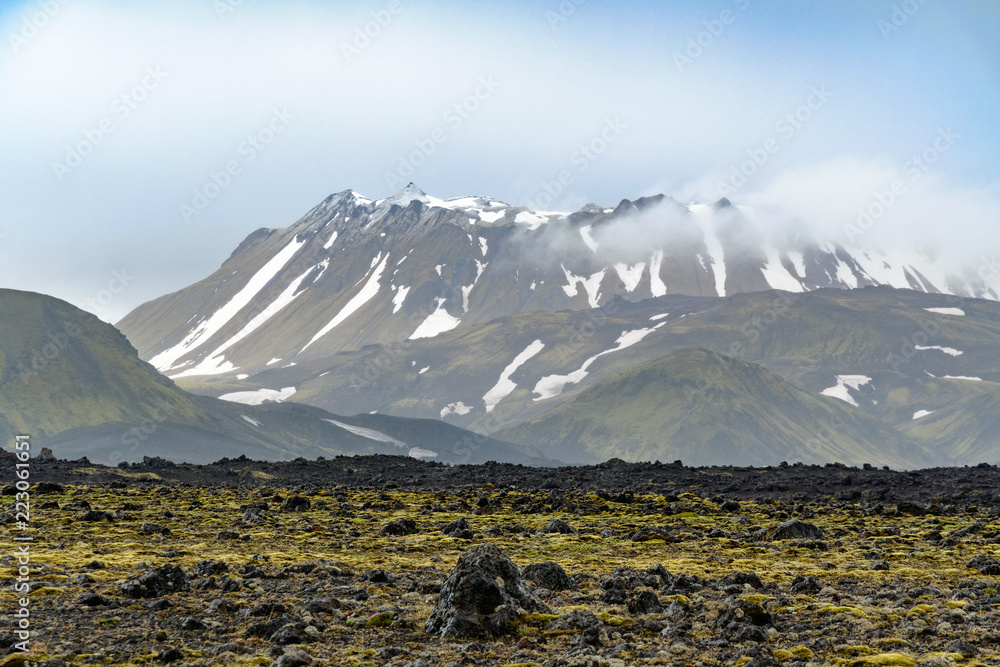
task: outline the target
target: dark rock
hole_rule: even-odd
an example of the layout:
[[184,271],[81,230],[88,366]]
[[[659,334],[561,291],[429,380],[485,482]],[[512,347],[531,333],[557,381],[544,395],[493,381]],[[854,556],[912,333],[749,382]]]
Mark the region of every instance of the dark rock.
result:
[[624,590],[620,588],[610,588],[600,598],[601,602],[608,604],[624,604],[629,594]]
[[402,536],[414,534],[418,531],[414,520],[404,518],[386,524],[380,531],[380,536]]
[[763,531],[762,539],[765,541],[770,541],[796,539],[805,539],[824,540],[826,536],[821,529],[812,524],[796,519],[791,519],[767,530]]
[[300,649],[292,647],[285,647],[282,655],[270,664],[270,667],[302,667],[315,664],[315,660],[308,654]]
[[992,558],[983,554],[978,554],[966,563],[966,567],[976,569],[982,574],[995,576],[1000,575],[1000,560]]
[[521,574],[524,579],[534,581],[538,586],[555,591],[576,589],[573,583],[560,564],[550,561],[530,564],[521,569]]
[[216,576],[225,573],[229,571],[228,565],[224,562],[219,561],[203,560],[196,564],[192,571],[194,575],[202,577]]
[[884,560],[879,560],[873,562],[868,565],[867,569],[877,571],[887,571],[891,568],[888,562]]
[[670,541],[675,531],[673,528],[666,526],[644,526],[631,535],[629,539],[635,542],[642,542],[655,539]]
[[538,531],[541,533],[547,533],[570,534],[574,532],[573,528],[566,522],[560,519],[552,519],[543,527]]
[[720,505],[720,510],[724,512],[729,512],[733,513],[741,511],[741,505],[739,501],[733,500],[727,500]]
[[200,620],[190,616],[186,616],[181,622],[180,626],[182,630],[191,632],[194,631],[203,631],[208,628],[205,623]]
[[294,644],[303,644],[311,641],[308,636],[293,624],[288,624],[283,626],[271,635],[269,641],[273,644],[280,646],[284,646]]
[[180,567],[175,565],[166,565],[148,570],[138,577],[128,581],[121,586],[121,590],[126,596],[134,598],[148,598],[159,597],[165,594],[188,589],[188,577]]
[[173,605],[169,600],[162,598],[151,600],[151,601],[145,604],[146,608],[151,611],[163,611],[173,607]]
[[81,514],[78,518],[80,521],[93,522],[105,521],[114,522],[114,515],[110,512],[104,511],[104,512],[88,509]]
[[361,576],[361,580],[370,582],[375,584],[388,583],[391,581],[390,576],[383,569],[370,569],[364,571]]
[[288,622],[282,617],[278,617],[270,620],[253,624],[246,629],[245,634],[248,637],[270,638],[272,636]]
[[654,592],[648,590],[644,590],[639,592],[627,600],[626,606],[630,614],[644,614],[657,612],[661,611],[663,607],[659,598]]
[[139,527],[139,533],[144,535],[157,534],[167,536],[171,535],[171,530],[164,526],[155,523],[145,522]]
[[748,573],[738,570],[731,573],[720,580],[720,584],[724,586],[738,586],[741,590],[746,583],[755,589],[763,588],[764,584],[756,573]]
[[485,543],[467,550],[461,557],[442,587],[441,593],[425,627],[426,633],[448,638],[494,638],[510,633],[519,607],[531,611],[548,611],[547,607],[538,601],[522,581],[520,570],[511,559],[492,543]]
[[183,653],[178,648],[171,648],[159,652],[157,658],[164,663],[169,663],[178,661],[183,659],[184,657]]
[[981,653],[980,649],[974,645],[962,640],[954,640],[947,647],[947,652],[960,654],[965,658],[971,658],[979,656]]
[[301,496],[296,495],[288,498],[282,502],[281,506],[285,511],[300,512],[309,510],[311,506],[311,502],[307,499]]
[[547,626],[548,630],[558,631],[575,630],[583,630],[589,628],[599,628],[603,627],[602,621],[590,611],[582,610],[575,610],[550,621]]
[[206,613],[211,615],[232,613],[238,610],[238,606],[229,600],[221,598],[216,598],[210,603],[206,609]]
[[814,576],[807,576],[797,575],[790,584],[790,593],[797,594],[813,595],[819,592],[823,587]]
[[100,595],[94,592],[86,592],[76,600],[77,604],[81,604],[89,607],[104,606],[109,603]]
[[442,531],[442,534],[459,539],[473,539],[474,534],[466,518],[462,517],[447,525]]

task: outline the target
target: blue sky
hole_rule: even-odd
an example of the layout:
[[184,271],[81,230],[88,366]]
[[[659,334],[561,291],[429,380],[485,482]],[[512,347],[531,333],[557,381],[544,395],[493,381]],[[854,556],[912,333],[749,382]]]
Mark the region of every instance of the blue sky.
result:
[[[934,159],[881,230],[880,243],[908,239],[958,252],[980,252],[1000,242],[1000,122],[1000,4],[941,0],[801,2],[738,0],[656,3],[565,0],[496,3],[379,1],[362,3],[190,0],[142,3],[37,1],[0,4],[0,229],[0,286],[50,293],[114,321],[142,302],[188,285],[216,269],[247,234],[259,227],[286,227],[330,193],[351,188],[378,199],[409,179],[439,198],[475,194],[562,210],[661,192],[683,198],[715,199],[730,183],[732,200],[779,205],[831,234],[851,222],[852,212],[905,173],[909,160],[928,151]],[[573,177],[555,198],[545,192],[564,170]],[[757,154],[759,163],[745,179],[732,180],[739,166]]]

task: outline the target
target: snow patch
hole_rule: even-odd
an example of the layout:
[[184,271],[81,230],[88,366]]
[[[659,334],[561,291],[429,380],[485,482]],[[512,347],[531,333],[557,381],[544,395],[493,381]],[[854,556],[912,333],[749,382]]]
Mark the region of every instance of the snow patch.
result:
[[597,254],[598,250],[598,245],[590,233],[592,226],[588,225],[580,228],[580,234],[584,242],[591,251]]
[[396,293],[394,296],[392,301],[393,305],[393,314],[397,313],[402,307],[408,293],[411,287],[409,286],[400,286],[396,289]]
[[580,276],[576,276],[562,265],[561,265],[567,280],[567,285],[563,286],[565,293],[570,297],[575,297],[578,293],[578,284],[582,285],[588,295],[588,299],[589,305],[593,308],[599,307],[599,300],[600,296],[599,289],[607,270],[607,268],[593,274],[588,278]]
[[915,350],[938,350],[944,353],[948,354],[952,356],[958,356],[963,354],[963,351],[958,350],[950,347],[944,347],[935,345],[933,346],[925,346],[915,345]]
[[543,224],[548,223],[548,217],[537,212],[525,211],[521,211],[515,217],[514,222],[520,224],[527,224],[529,232],[537,229]]
[[266,365],[271,365],[279,362],[283,359],[279,358],[273,358],[267,362]]
[[259,405],[266,401],[273,401],[280,402],[286,400],[296,393],[296,387],[286,387],[278,390],[264,388],[253,391],[246,391],[229,393],[219,396],[219,399],[248,405]]
[[912,419],[916,420],[929,415],[936,411],[920,410],[914,413]]
[[490,212],[484,211],[479,211],[478,214],[479,219],[488,224],[496,221],[505,216],[507,210],[503,210],[499,211]]
[[837,398],[850,404],[855,407],[859,407],[858,403],[851,397],[848,390],[851,389],[857,390],[862,386],[871,382],[872,378],[864,375],[837,375],[837,384],[820,392],[821,394]]
[[483,257],[485,258],[488,250],[488,244],[487,239],[483,238],[484,237],[479,237],[479,241]]
[[423,449],[418,447],[413,448],[409,449],[408,454],[409,457],[418,459],[429,458],[436,458],[438,455],[438,453],[430,450]]
[[941,314],[957,316],[965,316],[965,311],[959,308],[939,307],[933,308],[924,308],[925,311]]
[[649,320],[652,321],[657,321],[661,319],[665,318],[669,316],[669,313],[664,313],[656,315],[650,317]]
[[[336,327],[370,300],[378,293],[380,288],[379,281],[389,256],[388,252],[378,264],[377,268],[371,273],[369,279],[361,289],[341,310],[337,315],[312,338],[300,352],[304,352],[310,345]],[[373,260],[372,267],[379,261],[380,254]]]
[[463,401],[457,401],[459,402],[450,403],[441,410],[440,415],[441,419],[453,414],[463,415],[467,414],[473,410],[473,407],[465,405]]
[[261,423],[254,419],[246,415],[241,415],[242,419],[243,419],[248,422],[254,426],[259,427],[261,426]]
[[436,308],[417,328],[409,337],[408,340],[413,340],[423,338],[431,338],[455,328],[460,324],[460,318],[456,318],[449,314],[444,308],[445,298],[436,297]]
[[335,230],[329,240],[324,244],[323,249],[329,249],[333,244],[336,240],[339,233]]
[[641,262],[631,267],[623,263],[618,263],[613,266],[624,284],[626,291],[631,292],[638,286],[645,268],[645,262]]
[[969,376],[958,376],[944,375],[942,379],[953,379],[975,381],[982,381],[982,378]]
[[422,368],[418,371],[418,375],[421,375],[428,371],[430,368],[430,366],[427,366]]
[[518,386],[510,378],[512,374],[526,362],[540,352],[545,347],[541,340],[535,340],[513,359],[511,363],[506,366],[495,386],[490,389],[483,397],[487,413],[491,412],[498,403],[509,395]]

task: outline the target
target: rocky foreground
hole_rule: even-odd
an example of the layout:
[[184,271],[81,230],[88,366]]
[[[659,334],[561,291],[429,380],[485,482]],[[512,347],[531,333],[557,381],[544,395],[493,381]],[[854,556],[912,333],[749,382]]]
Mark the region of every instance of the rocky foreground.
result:
[[[31,654],[27,656],[15,648],[17,558],[0,557],[4,614],[0,621],[0,665],[40,664],[315,665],[580,665],[787,665],[1000,665],[1000,469],[989,466],[904,473],[842,466],[690,469],[679,465],[609,463],[593,467],[553,470],[494,465],[449,467],[390,457],[271,463],[225,460],[211,466],[178,466],[159,460],[109,469],[82,461],[33,460],[31,500]],[[3,489],[2,533],[11,555],[17,530],[12,485]]]

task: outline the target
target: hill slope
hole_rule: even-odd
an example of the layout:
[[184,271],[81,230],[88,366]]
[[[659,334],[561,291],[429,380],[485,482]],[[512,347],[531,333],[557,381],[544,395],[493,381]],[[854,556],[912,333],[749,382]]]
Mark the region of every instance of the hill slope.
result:
[[593,384],[574,398],[534,418],[498,433],[503,438],[536,444],[551,456],[583,463],[597,462],[616,456],[634,460],[683,460],[686,464],[703,465],[709,462],[737,465],[774,465],[783,460],[818,462],[870,463],[900,467],[928,464],[935,459],[928,451],[871,417],[831,398],[810,396],[787,384],[778,376],[758,366],[696,347],[670,353]]
[[86,456],[97,462],[135,461],[149,455],[198,464],[241,455],[268,460],[364,453],[402,454],[456,463],[496,460],[519,462],[537,462],[537,451],[482,437],[443,423],[434,425],[402,418],[342,417],[311,406],[274,404],[248,405],[188,394],[140,359],[123,335],[110,325],[58,299],[27,292],[0,289],[0,438],[9,443],[17,432],[30,434],[38,446],[50,446],[58,456]]

